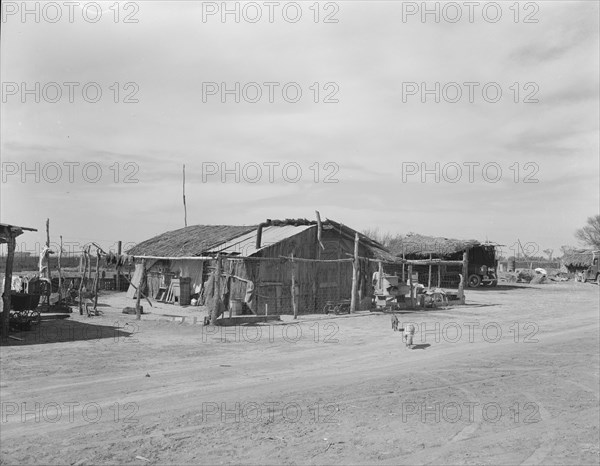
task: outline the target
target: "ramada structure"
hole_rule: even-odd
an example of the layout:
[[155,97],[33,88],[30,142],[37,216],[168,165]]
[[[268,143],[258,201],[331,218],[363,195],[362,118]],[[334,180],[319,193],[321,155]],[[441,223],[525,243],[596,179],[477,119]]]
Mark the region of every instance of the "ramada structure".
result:
[[477,287],[482,284],[488,286],[497,286],[497,265],[496,250],[497,244],[489,242],[483,242],[476,240],[464,240],[427,236],[416,234],[410,234],[402,237],[389,246],[389,249],[395,256],[410,260],[428,259],[438,259],[442,261],[459,261],[466,259],[468,263],[467,271],[463,271],[462,265],[456,264],[442,264],[432,273],[431,267],[427,265],[415,265],[414,270],[419,274],[418,278],[419,282],[440,287],[455,288],[460,282],[460,274],[466,275],[465,279],[470,287]]
[[593,264],[594,256],[594,250],[590,249],[572,249],[566,251],[561,260],[562,265],[564,265],[570,273],[574,273],[581,272],[588,269]]

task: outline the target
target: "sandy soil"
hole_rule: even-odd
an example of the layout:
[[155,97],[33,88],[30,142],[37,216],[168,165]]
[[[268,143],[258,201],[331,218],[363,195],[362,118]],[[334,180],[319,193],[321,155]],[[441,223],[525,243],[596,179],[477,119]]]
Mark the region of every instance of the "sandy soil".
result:
[[[417,324],[416,349],[405,349],[400,333],[392,332],[389,315],[369,313],[331,318],[319,315],[254,327],[212,328],[190,323],[198,310],[168,306],[143,317],[141,322],[119,312],[127,301],[122,294],[102,297],[104,315],[92,319],[74,314],[66,321],[43,322],[40,328],[1,348],[1,464],[488,464],[599,464],[599,288],[594,285],[569,282],[538,286],[518,285],[468,291],[466,306],[401,314],[399,320]],[[186,315],[185,323],[163,314]]]

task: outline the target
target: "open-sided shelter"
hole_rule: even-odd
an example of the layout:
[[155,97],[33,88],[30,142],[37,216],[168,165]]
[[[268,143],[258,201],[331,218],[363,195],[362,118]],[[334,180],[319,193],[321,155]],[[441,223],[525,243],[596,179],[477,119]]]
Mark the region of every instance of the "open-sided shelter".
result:
[[[418,234],[409,234],[396,239],[389,247],[390,252],[397,256],[410,260],[419,260],[431,258],[452,261],[458,261],[463,260],[463,254],[467,252],[468,266],[468,277],[464,277],[469,286],[477,286],[481,284],[495,286],[497,282],[497,269],[496,248],[497,244],[475,240],[463,240],[440,237],[427,236]],[[458,286],[463,268],[459,265],[442,265],[439,276],[442,282],[438,284],[438,273],[434,274],[432,281],[436,286],[452,288]],[[422,284],[428,282],[429,267],[425,265],[421,266],[416,265],[413,269],[419,276],[419,280]]]

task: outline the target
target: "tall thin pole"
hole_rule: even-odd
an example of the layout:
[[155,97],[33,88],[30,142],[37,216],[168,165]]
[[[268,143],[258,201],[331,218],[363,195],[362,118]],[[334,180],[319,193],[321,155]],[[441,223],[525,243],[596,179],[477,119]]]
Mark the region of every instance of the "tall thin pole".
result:
[[428,289],[432,288],[431,287],[432,277],[432,254],[430,253],[429,257],[430,263],[429,261],[428,276]]
[[295,271],[294,254],[292,251],[291,256],[291,296],[293,313],[294,319],[297,319],[298,309],[296,298],[296,280]]
[[412,264],[408,264],[408,277],[410,292],[410,301],[411,309],[415,307],[414,295],[413,290],[413,273]]
[[185,163],[183,166],[183,196],[184,216],[184,226],[187,227],[187,210],[186,205],[185,186]]
[[7,339],[9,331],[9,318],[11,303],[12,276],[14,253],[16,246],[16,241],[10,228],[11,227],[6,227],[9,228],[7,242],[7,258],[6,262],[4,288],[2,297],[3,301],[2,323],[1,327],[3,339]]
[[62,281],[62,276],[61,261],[63,250],[63,239],[61,234],[60,236],[60,247],[58,255],[58,262],[57,264],[58,268],[59,290],[58,289],[59,295],[59,302],[61,302],[63,298]]
[[118,265],[121,264],[122,245],[122,241],[118,241],[117,246],[117,257],[116,278],[116,282],[115,286],[117,291],[121,291],[121,279],[120,281],[121,267]]
[[359,263],[359,256],[358,258],[359,250],[359,237],[358,232],[355,233],[354,252],[353,266],[352,285],[351,296],[350,313],[356,312],[357,306],[357,291],[358,287]]
[[50,269],[50,249],[49,251],[50,245],[49,222],[49,217],[46,221],[46,249],[47,247],[46,256],[46,262],[47,266],[46,273],[48,280],[48,285],[46,293],[46,305],[48,309],[50,306],[50,299],[52,291],[52,279]]
[[100,269],[100,260],[101,254],[99,249],[97,249],[96,254],[96,268],[94,284],[94,306],[93,308],[95,312],[97,309],[98,293],[99,289]]
[[138,285],[136,301],[136,320],[141,320],[141,313],[140,302],[142,294],[142,289],[145,282],[146,274],[146,259],[142,259],[141,264],[141,274],[140,281]]
[[216,259],[216,269],[214,273],[215,278],[213,284],[214,282],[214,302],[213,307],[211,310],[211,314],[210,325],[216,325],[216,321],[220,314],[221,306],[221,286],[222,262],[222,258],[219,252]]
[[86,277],[88,262],[88,251],[90,246],[86,246],[83,250],[82,263],[81,279],[79,284],[78,297],[79,311],[80,315],[83,315],[83,289],[86,281]]
[[465,300],[464,289],[468,282],[468,250],[463,251],[463,263],[462,267],[461,280],[459,284],[458,295],[461,304],[465,304]]

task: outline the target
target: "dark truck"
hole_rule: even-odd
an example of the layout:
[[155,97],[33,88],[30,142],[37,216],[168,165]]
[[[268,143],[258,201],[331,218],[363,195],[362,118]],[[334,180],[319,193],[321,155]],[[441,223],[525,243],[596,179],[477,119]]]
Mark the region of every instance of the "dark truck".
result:
[[[465,286],[475,288],[481,286],[495,287],[498,283],[497,269],[498,261],[496,257],[496,244],[479,243],[468,248],[468,272],[465,278]],[[459,274],[462,274],[462,267],[457,265],[449,265],[442,279],[443,286],[458,287],[460,281]],[[454,253],[445,255],[442,257],[447,260],[454,260],[458,261],[463,259],[463,251],[458,251]]]
[[497,269],[498,261],[496,257],[495,245],[484,245],[482,244],[475,247],[470,248],[468,252],[468,274],[467,283],[469,287],[490,286],[494,287],[498,284]]
[[593,254],[592,264],[588,268],[582,272],[581,281],[585,282],[592,281],[599,285],[600,285],[599,257],[600,251],[594,251]]

